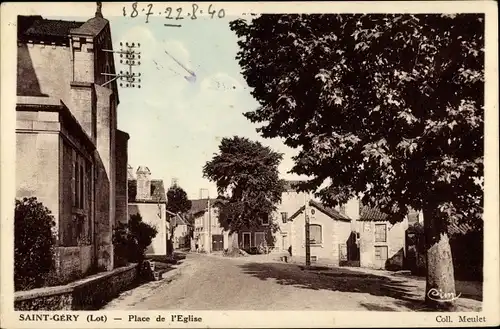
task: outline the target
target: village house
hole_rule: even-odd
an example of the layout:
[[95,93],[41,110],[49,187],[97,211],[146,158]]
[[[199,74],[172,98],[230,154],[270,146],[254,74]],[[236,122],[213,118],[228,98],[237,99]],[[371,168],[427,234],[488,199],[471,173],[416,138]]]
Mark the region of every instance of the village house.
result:
[[117,130],[117,108],[119,101],[116,82],[102,73],[115,74],[113,54],[104,50],[113,50],[109,23],[98,10],[95,16],[85,22],[78,22],[48,19],[38,16],[18,16],[16,131],[16,198],[37,197],[52,213],[55,219],[57,235],[56,248],[56,272],[61,279],[84,275],[97,269],[113,270],[113,259],[112,229],[116,222],[127,220],[126,170],[128,134]]
[[360,213],[358,231],[360,236],[359,240],[360,256],[360,266],[369,268],[397,270],[405,268],[406,246],[406,232],[409,226],[420,221],[419,219],[420,213],[411,210],[403,220],[394,224],[389,221],[389,215],[382,212],[377,208],[367,206],[360,203],[359,212]]
[[191,200],[192,204],[189,214],[194,220],[194,227],[192,249],[204,252],[220,252],[228,248],[233,238],[233,235],[230,236],[228,231],[224,230],[221,226],[219,220],[219,207],[221,200],[217,199],[203,198]]
[[[173,232],[173,245],[174,249],[186,248],[190,248],[191,239],[192,227],[189,223],[186,218],[179,214],[175,214],[171,213],[171,220],[172,222],[168,224],[168,228],[170,225],[174,225]],[[170,228],[168,231],[171,232]]]
[[155,227],[157,230],[157,234],[153,239],[151,244],[146,251],[146,255],[167,255],[167,250],[168,232],[166,206],[167,202],[163,180],[155,179],[151,179],[151,171],[146,166],[139,166],[134,176],[129,165],[128,182],[128,211],[130,216],[137,214],[141,216],[143,222]]
[[279,230],[274,234],[275,238],[274,251],[280,253],[290,252],[295,259],[305,259],[305,213],[307,213],[309,220],[310,248],[311,260],[338,266],[341,260],[343,251],[345,253],[347,242],[352,232],[351,223],[352,219],[347,213],[353,206],[349,203],[344,207],[337,209],[323,206],[320,202],[313,199],[311,194],[303,192],[298,192],[295,186],[298,182],[296,181],[288,181],[282,196],[282,200],[274,217],[279,226]]

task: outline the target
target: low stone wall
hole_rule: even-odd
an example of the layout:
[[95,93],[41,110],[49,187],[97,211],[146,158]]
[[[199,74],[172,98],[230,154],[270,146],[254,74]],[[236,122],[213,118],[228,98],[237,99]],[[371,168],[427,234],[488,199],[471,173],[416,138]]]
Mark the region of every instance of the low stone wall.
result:
[[97,310],[107,302],[116,296],[122,291],[131,286],[138,278],[138,268],[137,264],[130,264],[130,265],[112,270],[108,272],[99,273],[71,283],[63,286],[47,287],[39,288],[27,291],[20,291],[15,293],[14,304],[15,311],[41,310]]

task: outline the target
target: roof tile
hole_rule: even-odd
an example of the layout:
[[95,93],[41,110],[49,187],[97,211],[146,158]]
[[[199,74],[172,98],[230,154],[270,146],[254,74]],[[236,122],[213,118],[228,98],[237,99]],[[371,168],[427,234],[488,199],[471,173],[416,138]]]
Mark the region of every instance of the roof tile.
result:
[[128,180],[128,202],[141,203],[166,203],[166,198],[163,180],[157,180],[155,179],[151,180],[151,194],[152,198],[149,200],[140,200],[136,199],[137,191],[137,180]]
[[[322,204],[314,200],[310,200],[309,203],[310,206],[314,207],[325,214],[331,218],[335,220],[350,222],[351,222],[351,218],[347,216],[342,214],[336,210],[332,208],[323,206]],[[304,211],[305,207],[301,206],[291,217],[290,215],[289,220],[292,220],[300,215]]]

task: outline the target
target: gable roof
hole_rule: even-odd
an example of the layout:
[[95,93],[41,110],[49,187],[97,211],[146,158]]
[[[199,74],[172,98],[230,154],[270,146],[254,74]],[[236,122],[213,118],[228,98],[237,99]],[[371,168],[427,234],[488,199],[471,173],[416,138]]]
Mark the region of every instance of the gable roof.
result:
[[[360,214],[359,221],[387,221],[390,215],[381,211],[378,207],[371,207],[364,205],[363,206],[360,201]],[[410,208],[407,215],[408,223],[412,224],[419,221],[418,216],[418,211]]]
[[128,180],[128,202],[133,203],[167,203],[163,180],[151,179],[151,189],[150,191],[152,198],[148,200],[138,199],[136,198],[137,194],[137,180],[136,179],[132,180]]
[[93,36],[93,37],[98,35],[106,26],[108,24],[108,20],[105,19],[101,17],[93,17],[87,21],[83,24],[75,28],[70,31],[72,34],[84,35]]
[[186,225],[191,226],[191,225],[188,220],[178,213],[176,214],[172,212],[167,209],[166,211],[167,213],[167,217],[168,215],[172,216],[170,220],[169,221],[173,218],[176,225]]
[[37,39],[49,41],[54,41],[67,40],[70,34],[74,34],[94,37],[100,34],[103,29],[108,25],[109,21],[101,17],[93,17],[85,22],[71,21],[62,20],[46,19],[39,15],[27,16],[20,15],[18,18],[18,39],[22,40]]
[[222,200],[217,198],[215,199],[211,199],[205,198],[203,199],[195,199],[189,200],[192,202],[191,209],[187,212],[193,215],[195,215],[201,212],[205,212],[208,208],[208,201],[209,199],[212,206],[216,206],[217,204],[222,202]]
[[182,216],[178,214],[176,217],[176,224],[179,225],[188,225],[189,227],[189,224]]
[[366,206],[360,204],[360,215],[358,220],[361,221],[384,221],[388,220],[388,214],[382,212],[379,208]]
[[284,183],[284,192],[296,192],[297,190],[297,185],[303,182],[302,180],[285,180]]
[[[314,200],[310,200],[309,203],[310,206],[315,208],[320,211],[334,220],[349,222],[351,222],[351,218],[347,216],[342,214],[336,210],[330,207],[327,207],[318,202]],[[301,206],[291,217],[290,215],[289,220],[292,220],[299,216],[300,214],[304,212],[305,206]]]

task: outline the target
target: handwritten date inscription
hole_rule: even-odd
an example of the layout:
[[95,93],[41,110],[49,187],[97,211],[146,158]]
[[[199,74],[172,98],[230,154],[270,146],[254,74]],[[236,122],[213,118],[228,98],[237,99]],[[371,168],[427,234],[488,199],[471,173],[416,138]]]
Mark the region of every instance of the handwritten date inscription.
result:
[[225,12],[223,8],[217,9],[211,4],[207,7],[193,3],[189,8],[177,7],[178,8],[171,7],[155,8],[153,4],[145,4],[142,6],[137,2],[133,2],[129,8],[123,7],[123,16],[127,16],[134,18],[141,16],[145,16],[145,23],[149,23],[149,16],[160,16],[170,20],[182,20],[189,17],[192,20],[198,19],[199,15],[207,14],[211,19],[218,18],[225,18]]

